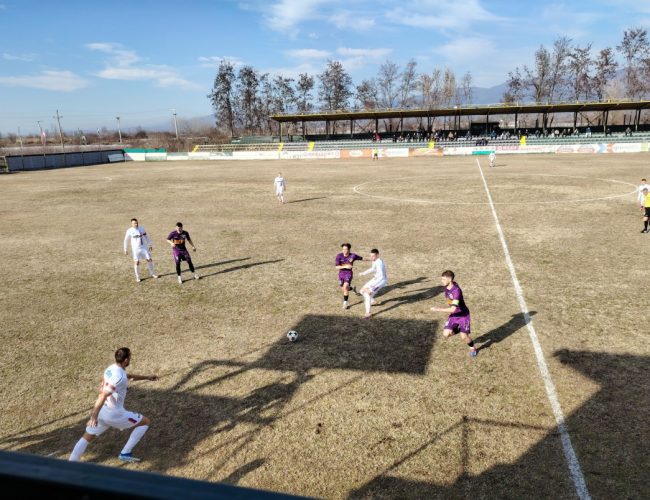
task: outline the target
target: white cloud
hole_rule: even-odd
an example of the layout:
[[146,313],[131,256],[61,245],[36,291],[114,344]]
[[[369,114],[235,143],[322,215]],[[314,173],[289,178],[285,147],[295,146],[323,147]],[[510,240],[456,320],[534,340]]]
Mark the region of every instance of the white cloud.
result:
[[88,82],[79,76],[70,71],[66,71],[46,70],[37,75],[18,76],[10,77],[0,77],[0,84],[7,86],[35,88],[39,89],[56,91],[69,92],[78,90],[88,86]]
[[144,63],[142,58],[134,51],[126,49],[119,44],[105,43],[90,43],[85,46],[91,50],[102,52],[109,55],[105,63],[105,68],[96,74],[99,78],[118,80],[150,80],[155,81],[159,87],[176,87],[188,90],[200,90],[204,87],[181,77],[175,69],[165,65],[157,65]]
[[340,55],[354,57],[358,57],[374,59],[380,59],[388,56],[393,50],[389,48],[355,48],[339,47],[337,51]]
[[30,62],[35,60],[37,56],[38,55],[30,53],[28,54],[17,54],[3,53],[2,56],[3,59],[13,61],[17,61]]
[[401,5],[385,13],[386,19],[393,23],[422,28],[452,29],[457,30],[469,28],[474,23],[484,24],[490,22],[499,21],[504,19],[489,12],[481,6],[480,0],[408,0]]
[[329,51],[314,49],[294,49],[284,52],[287,56],[298,59],[324,59],[330,57],[331,53]]
[[201,67],[204,67],[213,69],[217,66],[223,61],[229,62],[236,68],[240,66],[244,65],[244,60],[240,58],[235,56],[200,56],[197,60],[201,63]]
[[280,0],[269,7],[269,17],[267,21],[270,27],[275,30],[283,32],[290,32],[303,22],[309,20],[317,19],[320,15],[318,9],[320,6],[330,4],[330,0]]
[[328,20],[334,24],[339,30],[352,30],[365,31],[375,27],[376,23],[373,17],[365,17],[361,14],[348,11],[341,11],[329,16]]

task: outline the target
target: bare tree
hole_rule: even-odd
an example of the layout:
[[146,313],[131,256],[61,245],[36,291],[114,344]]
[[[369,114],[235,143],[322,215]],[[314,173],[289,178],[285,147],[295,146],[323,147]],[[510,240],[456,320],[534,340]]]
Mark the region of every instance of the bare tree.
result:
[[318,95],[324,109],[332,111],[346,108],[349,100],[352,95],[352,79],[345,70],[340,61],[336,61],[328,60],[326,67],[323,73],[319,75],[320,85]]
[[462,78],[460,87],[462,96],[462,104],[471,104],[473,100],[473,92],[472,85],[473,81],[471,73],[469,71],[464,74]]
[[535,102],[541,103],[549,99],[549,84],[551,69],[551,57],[549,51],[543,46],[541,46],[535,53],[535,67],[531,69],[524,65],[523,70],[525,75],[524,86],[530,93]]
[[506,89],[502,98],[502,102],[509,104],[520,102],[524,99],[526,90],[526,83],[521,74],[519,67],[517,67],[514,72],[508,72],[508,79],[506,85]]
[[274,109],[275,113],[286,113],[292,110],[295,104],[295,92],[293,86],[294,80],[277,74],[273,81],[275,102]]
[[564,98],[567,85],[567,60],[571,52],[571,39],[567,37],[560,37],[554,41],[550,62],[550,67],[548,91],[548,97],[550,102],[555,102]]
[[257,98],[259,83],[259,76],[256,70],[251,66],[246,65],[241,67],[238,74],[237,90],[238,96],[237,103],[240,110],[239,115],[242,121],[243,128],[247,133],[252,134],[257,128],[258,123],[257,102]]
[[377,108],[379,98],[376,84],[373,79],[365,79],[356,87],[355,98],[363,110],[372,110]]
[[314,87],[315,81],[314,77],[306,73],[299,74],[299,77],[296,86],[296,91],[297,97],[296,101],[298,113],[302,113],[302,114],[310,112],[313,106],[312,103],[312,97],[311,93]]
[[264,73],[259,76],[259,89],[256,108],[256,119],[264,131],[271,134],[273,133],[272,122],[269,117],[275,113],[274,104],[275,106],[274,88],[272,82],[268,73]]
[[399,90],[399,106],[403,108],[409,107],[411,105],[413,98],[413,92],[417,89],[416,70],[417,64],[415,60],[411,59],[407,63],[401,75]]
[[224,127],[233,137],[235,132],[235,105],[234,101],[235,93],[235,78],[234,65],[230,62],[226,60],[222,60],[219,65],[212,90],[208,97],[211,101],[214,111],[217,127]]
[[445,68],[443,79],[442,96],[441,94],[443,106],[444,105],[448,107],[457,100],[457,90],[456,77],[453,71],[449,68]]
[[589,99],[591,78],[590,73],[594,62],[591,57],[591,50],[592,44],[590,43],[584,47],[577,46],[573,48],[568,57],[568,70],[571,77],[571,81],[572,99],[578,101],[581,97],[586,100]]
[[595,61],[595,74],[591,81],[592,85],[592,91],[596,98],[600,101],[604,99],[606,89],[610,81],[615,77],[618,67],[618,63],[615,61],[613,49],[608,47],[601,50]]
[[626,95],[631,98],[636,98],[643,94],[648,85],[640,78],[640,73],[639,69],[642,65],[642,61],[649,57],[650,49],[650,42],[648,41],[647,30],[640,27],[626,30],[621,44],[617,46],[617,50],[624,56],[626,63]]
[[399,91],[399,69],[398,65],[391,61],[387,61],[380,66],[377,79],[377,84],[380,100],[380,105],[384,108],[393,108],[397,106]]

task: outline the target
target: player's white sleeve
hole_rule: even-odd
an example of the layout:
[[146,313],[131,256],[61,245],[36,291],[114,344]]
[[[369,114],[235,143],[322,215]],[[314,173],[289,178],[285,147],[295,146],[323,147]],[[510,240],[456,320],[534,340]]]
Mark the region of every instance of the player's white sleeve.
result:
[[127,252],[128,247],[128,243],[130,239],[130,237],[129,230],[127,230],[125,235],[123,249],[124,247],[124,252]]
[[376,261],[373,261],[373,262],[370,268],[365,271],[360,273],[360,276],[366,275],[376,271]]
[[143,227],[142,229],[142,239],[143,237],[145,244],[146,242],[146,248],[148,248],[152,246],[152,244],[147,232],[146,231]]

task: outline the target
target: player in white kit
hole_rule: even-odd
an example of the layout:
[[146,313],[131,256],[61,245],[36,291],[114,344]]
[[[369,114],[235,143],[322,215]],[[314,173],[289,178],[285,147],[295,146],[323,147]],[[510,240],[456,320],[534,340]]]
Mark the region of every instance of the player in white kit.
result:
[[278,173],[278,175],[274,181],[275,193],[278,200],[281,204],[284,204],[284,193],[286,190],[286,180],[283,178],[282,173]]
[[134,265],[134,270],[137,282],[141,281],[139,273],[139,264],[140,260],[146,260],[151,278],[158,278],[154,270],[154,266],[151,255],[151,251],[153,250],[151,241],[144,227],[140,226],[137,219],[133,218],[131,221],[131,227],[126,232],[123,245],[124,255],[128,255],[128,244],[131,243],[132,254]]
[[388,279],[385,265],[383,261],[379,256],[379,251],[376,249],[372,249],[370,258],[372,262],[371,268],[359,274],[364,275],[375,272],[374,277],[363,286],[360,292],[364,299],[365,310],[366,312],[363,318],[367,319],[371,317],[371,305],[374,304],[374,295],[387,284],[387,279]]
[[496,156],[495,152],[491,152],[489,156],[489,166],[491,167],[495,167],[496,163]]
[[140,459],[132,456],[132,450],[141,439],[149,428],[150,420],[141,414],[127,411],[124,407],[128,384],[128,379],[135,380],[158,380],[157,375],[143,375],[127,374],[125,369],[130,365],[131,351],[124,346],[115,352],[115,363],[109,366],[104,372],[100,389],[100,393],[95,403],[83,437],[77,442],[70,456],[69,461],[79,461],[82,455],[91,441],[111,427],[121,430],[133,429],[127,442],[117,458],[124,462],[139,462]]

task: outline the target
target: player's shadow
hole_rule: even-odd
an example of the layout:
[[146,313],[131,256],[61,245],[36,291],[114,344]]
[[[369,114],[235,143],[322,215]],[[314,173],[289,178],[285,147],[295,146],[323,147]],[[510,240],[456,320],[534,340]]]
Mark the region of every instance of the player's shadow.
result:
[[390,304],[388,307],[380,309],[376,309],[372,312],[376,315],[383,314],[391,310],[406,304],[411,304],[413,303],[431,299],[443,292],[444,287],[440,285],[429,288],[424,288],[412,291],[411,293],[388,299],[376,303],[375,307],[381,307]]
[[409,280],[406,280],[392,284],[390,284],[381,289],[377,294],[376,297],[379,297],[388,293],[394,290],[400,290],[407,287],[411,285],[422,283],[427,281],[427,277],[420,277]]
[[[245,258],[241,258],[233,259],[206,264],[198,266],[195,266],[195,270],[207,269],[218,266],[229,264],[235,262],[250,260],[251,257],[247,257]],[[174,272],[161,274],[160,273],[159,277],[172,276],[177,274]]]
[[[556,427],[550,428],[543,438],[514,460],[505,463],[496,446],[491,459],[495,464],[478,474],[470,472],[470,461],[475,455],[472,445],[473,436],[510,428],[508,440],[517,440],[517,433],[528,429],[539,432],[540,428],[531,425],[468,418],[453,423],[446,429],[431,436],[396,460],[364,485],[350,492],[349,498],[547,498],[576,498],[576,490],[570,478],[559,431]],[[644,356],[563,350],[555,353],[555,357],[568,368],[591,380],[598,389],[566,418],[566,425],[589,492],[595,498],[647,499],[649,491],[647,445],[650,440],[650,426],[646,425],[650,411],[650,357]],[[457,450],[452,456],[460,475],[453,482],[443,484],[408,478],[409,466],[421,459],[426,461],[444,438]],[[484,448],[479,455],[486,459]]]
[[323,197],[316,197],[308,198],[293,200],[285,202],[285,204],[299,203],[317,200],[324,199],[328,198],[325,196],[321,196]]
[[[478,350],[486,349],[506,339],[524,327],[530,322],[526,320],[524,313],[518,313],[513,315],[509,321],[474,339],[474,342],[481,344],[478,348]],[[529,318],[535,315],[536,311],[529,311]]]
[[254,262],[247,264],[232,267],[224,269],[208,274],[204,274],[201,278],[206,278],[212,276],[243,270],[262,265],[271,264],[281,262],[286,259],[278,259],[258,262]]

